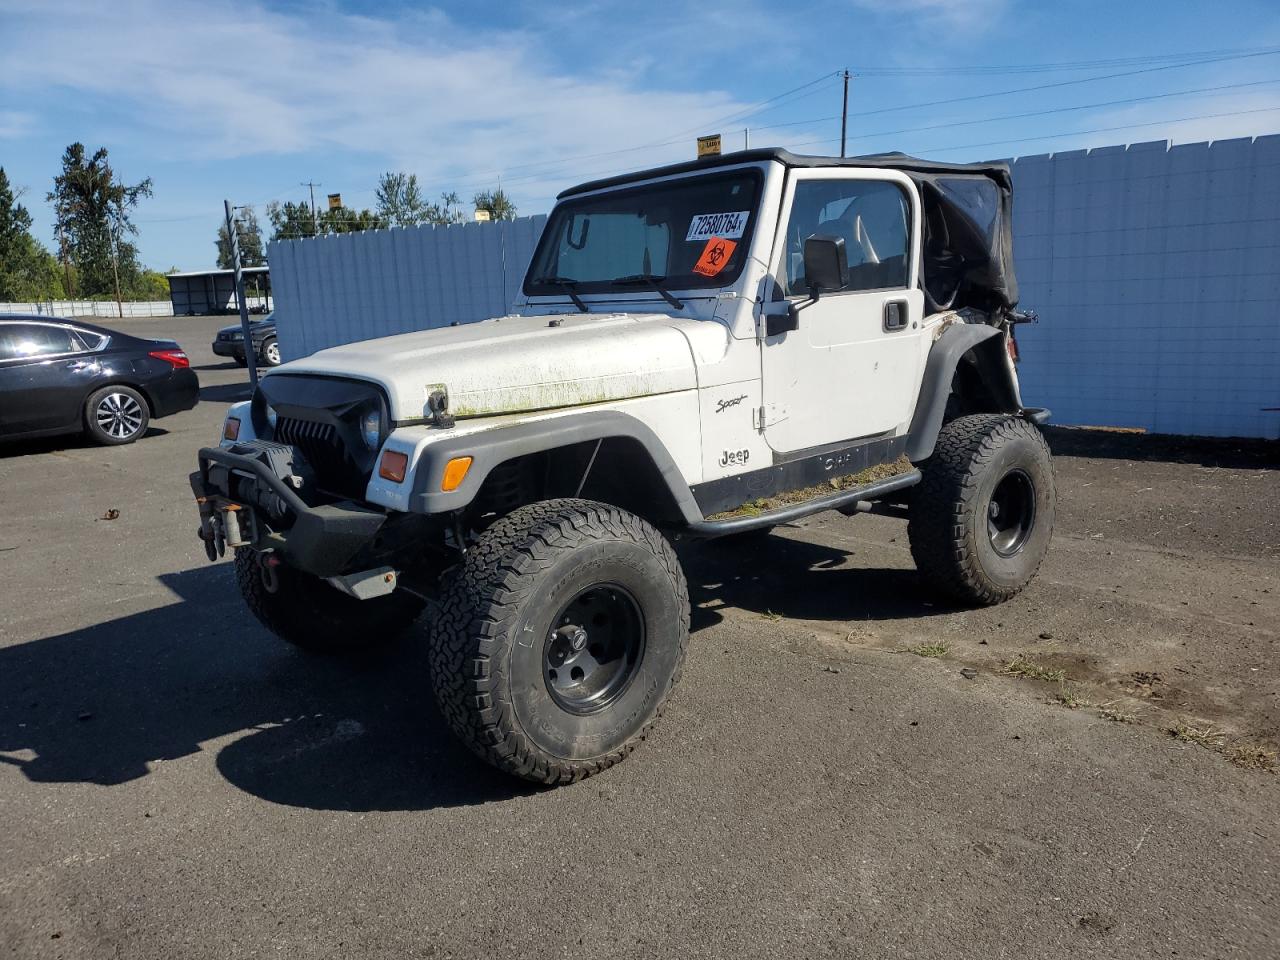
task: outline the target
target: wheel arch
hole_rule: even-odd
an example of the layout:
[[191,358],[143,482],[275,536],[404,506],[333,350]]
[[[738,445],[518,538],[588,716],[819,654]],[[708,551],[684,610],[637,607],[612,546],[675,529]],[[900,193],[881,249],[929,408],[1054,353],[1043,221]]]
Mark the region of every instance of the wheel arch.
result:
[[84,418],[88,412],[87,408],[89,400],[95,394],[103,389],[113,387],[125,387],[138,393],[147,404],[149,418],[156,419],[156,405],[155,400],[146,387],[138,383],[116,378],[92,385],[83,395],[80,402],[81,417]]
[[1022,411],[1018,384],[1009,367],[1004,345],[1004,333],[997,327],[984,324],[957,324],[946,328],[930,350],[913,418],[910,426],[906,455],[911,462],[919,463],[931,457],[953,396],[960,401],[963,413],[1018,413]]
[[[611,503],[663,526],[684,525],[703,517],[684,478],[667,449],[647,425],[632,416],[615,411],[599,411],[545,419],[446,439],[430,445],[420,458],[414,473],[410,510],[433,515],[468,508],[491,489],[505,471],[523,467],[541,471],[539,494],[553,496],[579,496]],[[473,464],[457,491],[442,491],[444,468],[451,459],[472,456]]]

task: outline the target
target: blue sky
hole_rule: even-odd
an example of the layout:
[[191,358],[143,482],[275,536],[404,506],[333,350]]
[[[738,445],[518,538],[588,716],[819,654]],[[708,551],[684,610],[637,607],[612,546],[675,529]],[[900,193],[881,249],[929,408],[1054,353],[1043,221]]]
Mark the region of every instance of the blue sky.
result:
[[39,238],[51,246],[53,221],[44,199],[66,144],[105,145],[123,178],[153,177],[155,193],[135,214],[142,257],[153,268],[211,267],[223,197],[247,204],[306,197],[301,181],[314,180],[353,206],[372,205],[375,180],[382,170],[415,171],[431,192],[454,189],[464,197],[500,182],[525,213],[546,212],[558,190],[581,179],[691,157],[696,133],[721,132],[734,148],[749,127],[752,145],[781,144],[812,153],[839,152],[839,69],[852,70],[850,153],[897,149],[943,159],[983,159],[1160,139],[1184,142],[1280,132],[1280,5],[1273,0],[1126,0],[793,0],[787,3],[592,2],[408,3],[129,0],[25,3],[0,0],[5,65],[0,70],[0,159],[33,214]]

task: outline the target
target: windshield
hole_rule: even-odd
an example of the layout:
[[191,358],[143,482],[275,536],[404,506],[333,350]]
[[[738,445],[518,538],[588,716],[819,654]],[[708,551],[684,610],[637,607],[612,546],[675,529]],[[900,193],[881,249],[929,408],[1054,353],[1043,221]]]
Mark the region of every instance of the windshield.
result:
[[523,287],[527,295],[565,295],[567,290],[582,293],[635,291],[637,277],[649,277],[670,289],[718,288],[733,282],[741,271],[750,243],[762,177],[756,169],[713,175],[701,175],[569,200],[556,206],[543,233]]

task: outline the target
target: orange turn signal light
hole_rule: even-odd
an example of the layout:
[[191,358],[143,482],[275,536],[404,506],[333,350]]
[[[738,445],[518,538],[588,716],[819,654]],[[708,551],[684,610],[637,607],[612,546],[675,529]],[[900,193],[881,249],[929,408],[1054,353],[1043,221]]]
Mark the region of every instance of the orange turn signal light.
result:
[[380,461],[379,476],[396,483],[400,483],[404,481],[407,470],[408,460],[408,454],[393,450],[388,450],[383,453]]
[[238,418],[228,417],[224,424],[224,439],[235,441],[238,438],[241,422]]
[[451,492],[456,490],[461,484],[465,478],[473,461],[471,456],[452,458],[447,464],[444,470],[441,488],[443,492]]

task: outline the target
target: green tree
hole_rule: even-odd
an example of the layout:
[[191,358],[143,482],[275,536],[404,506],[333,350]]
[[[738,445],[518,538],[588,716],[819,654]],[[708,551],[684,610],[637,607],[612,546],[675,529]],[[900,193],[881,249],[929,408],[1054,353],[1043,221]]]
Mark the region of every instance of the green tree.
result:
[[121,184],[110,164],[107,148],[101,147],[87,158],[84,145],[78,142],[68,145],[62,159],[62,171],[54,180],[54,188],[46,198],[53,204],[64,258],[76,265],[81,295],[92,296],[115,290],[117,295],[136,286],[140,270],[136,247],[130,239],[138,233],[129,215],[141,199],[152,195],[152,182],[149,177],[134,185]]
[[317,232],[310,207],[306,201],[296,203],[289,201],[282,203],[273,200],[266,207],[267,216],[272,226],[272,240],[295,239],[315,236]]
[[58,262],[30,233],[32,219],[26,208],[20,204],[4,169],[0,166],[0,301],[31,301],[63,298],[64,293]]
[[493,191],[483,191],[476,193],[473,199],[473,205],[477,211],[488,211],[491,220],[514,220],[517,216],[517,207],[500,187]]
[[399,172],[387,172],[380,176],[376,194],[376,211],[381,226],[394,226],[405,227],[423,224],[441,225],[465,222],[465,215],[458,207],[460,202],[457,194],[453,192],[442,193],[439,202],[432,203],[425,200],[416,175]]
[[345,207],[317,211],[314,220],[309,203],[287,201],[283,203],[273,202],[267,205],[267,215],[272,225],[272,240],[297,239],[325,235],[376,229],[387,224],[369,209],[357,210]]
[[[263,247],[261,228],[253,208],[246,206],[237,209],[233,216],[239,244],[242,266],[260,266],[266,263]],[[217,256],[217,265],[219,269],[232,269],[234,265],[229,235],[225,223],[219,227],[216,240]]]

